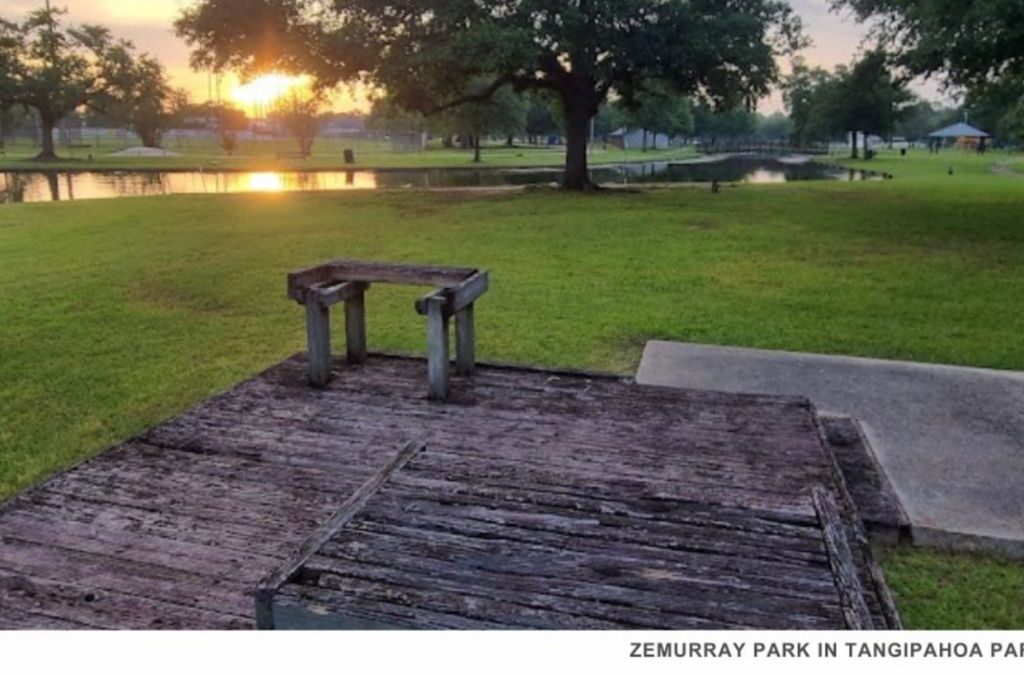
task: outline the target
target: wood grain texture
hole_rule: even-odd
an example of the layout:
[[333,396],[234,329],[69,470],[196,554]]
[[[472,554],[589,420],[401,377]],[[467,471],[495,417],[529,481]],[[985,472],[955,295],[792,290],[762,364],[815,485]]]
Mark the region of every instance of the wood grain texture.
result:
[[456,373],[465,377],[474,374],[476,362],[475,312],[474,305],[470,303],[455,313],[456,335]]
[[449,317],[444,311],[445,301],[443,297],[433,297],[428,300],[427,323],[427,349],[429,397],[436,401],[444,401],[448,399],[450,376]]
[[345,301],[346,335],[347,357],[348,363],[353,364],[363,363],[366,359],[368,354],[367,345],[367,336],[365,302],[365,290],[360,290]]
[[872,536],[889,544],[910,540],[910,521],[895,491],[878,462],[857,420],[843,417],[821,416],[821,422],[826,443],[839,464],[855,503],[867,530]]
[[[362,365],[335,364],[333,380],[320,390],[308,387],[304,355],[289,360],[0,505],[0,626],[7,628],[254,628],[253,594],[261,580],[288,563],[302,544],[415,440],[428,448],[389,476],[337,534],[324,541],[274,597],[275,609],[308,627],[527,628],[828,628],[845,626],[844,611],[812,493],[814,485],[841,491],[817,430],[814,408],[801,399],[641,387],[612,376],[481,365],[472,378],[452,377],[447,405],[427,399],[423,359],[371,356]],[[887,625],[866,552],[847,544],[873,625]],[[835,498],[837,513],[849,542],[853,519],[844,499]]]
[[461,268],[395,263],[384,263],[355,260],[339,260],[293,272],[288,275],[288,297],[299,302],[304,302],[306,290],[313,285],[343,281],[353,281],[369,283],[383,283],[440,286],[448,287],[457,285],[478,272],[473,268]]
[[410,441],[394,459],[383,467],[353,493],[333,516],[315,529],[294,554],[279,568],[259,583],[256,590],[256,606],[257,628],[270,629],[274,627],[273,613],[270,604],[273,592],[281,586],[291,580],[316,552],[343,528],[365,507],[367,503],[395,473],[399,471],[417,454],[425,450],[425,444]]
[[305,305],[308,354],[309,358],[308,369],[308,381],[311,386],[319,388],[326,386],[331,377],[332,359],[330,310],[328,306],[319,303],[311,302]]
[[833,493],[823,486],[814,486],[813,499],[820,521],[830,565],[839,595],[843,612],[845,627],[854,630],[874,630],[875,626],[865,598],[865,591],[861,581],[861,574],[857,567],[847,536],[846,527]]

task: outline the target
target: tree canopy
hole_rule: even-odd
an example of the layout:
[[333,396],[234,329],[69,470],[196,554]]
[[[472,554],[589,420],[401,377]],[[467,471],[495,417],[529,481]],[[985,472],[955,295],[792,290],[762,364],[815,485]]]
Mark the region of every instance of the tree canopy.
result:
[[[527,103],[507,85],[484,97],[476,98],[464,104],[447,110],[439,116],[435,126],[448,135],[460,135],[474,148],[474,162],[481,162],[481,142],[483,137],[494,134],[509,137],[522,132],[526,125]],[[466,90],[470,95],[485,91],[490,85],[489,80],[479,79],[469,83]]]
[[889,0],[831,0],[835,9],[849,8],[862,20],[876,20],[875,33],[885,46],[896,54],[900,64],[916,75],[945,75],[951,83],[969,89],[978,89],[1007,78],[1024,79],[1024,3],[1017,0]]
[[275,122],[296,141],[301,158],[306,158],[311,155],[314,142],[324,123],[322,112],[324,101],[322,93],[307,87],[293,87],[282,97],[275,102],[269,116]]
[[757,129],[757,115],[753,111],[741,108],[724,111],[719,111],[706,104],[698,104],[694,110],[694,132],[697,136],[708,140],[713,144],[720,138],[747,138],[754,135]]
[[31,12],[22,23],[0,20],[0,102],[28,107],[37,111],[42,131],[42,150],[39,159],[54,159],[53,130],[62,117],[81,106],[102,107],[123,98],[130,89],[132,81],[133,46],[128,42],[114,39],[108,29],[98,25],[65,26],[60,19],[66,10],[43,8]]
[[145,147],[159,147],[163,134],[174,123],[176,109],[185,107],[178,104],[183,94],[172,89],[167,79],[166,70],[158,60],[146,54],[135,57],[126,51],[118,56],[125,61],[118,66],[124,81],[119,98],[106,106],[106,118],[110,121],[127,127],[137,133]]
[[819,68],[810,68],[801,61],[794,62],[793,73],[783,81],[783,95],[794,124],[794,140],[800,143],[827,140],[841,133],[849,133],[851,138],[851,153],[855,158],[859,153],[856,143],[857,134],[885,136],[893,132],[913,98],[903,81],[895,76],[886,53],[877,49],[868,52],[849,67],[841,66],[831,73]]
[[833,120],[836,113],[832,109],[834,103],[838,102],[839,94],[835,92],[836,80],[831,73],[821,67],[810,67],[803,59],[799,58],[793,61],[791,73],[782,80],[783,100],[792,121],[792,141],[797,144],[805,144],[813,142],[829,140],[834,133]]
[[659,83],[651,83],[631,101],[617,101],[622,121],[626,126],[644,131],[644,150],[647,143],[646,132],[675,136],[689,134],[694,130],[694,117],[690,98],[674,92],[671,88]]
[[[586,150],[590,121],[613,91],[625,101],[633,101],[650,81],[662,81],[679,93],[693,94],[722,108],[753,101],[768,93],[777,76],[775,55],[795,49],[801,42],[799,22],[783,0],[569,0],[555,3],[543,0],[202,0],[181,15],[175,27],[192,47],[194,66],[247,71],[278,69],[311,74],[325,87],[359,79],[386,90],[396,102],[410,109],[432,111],[487,97],[503,87],[550,92],[562,102],[568,145],[565,186],[582,190],[589,186]],[[487,77],[490,85],[482,92],[467,91],[467,84]]]

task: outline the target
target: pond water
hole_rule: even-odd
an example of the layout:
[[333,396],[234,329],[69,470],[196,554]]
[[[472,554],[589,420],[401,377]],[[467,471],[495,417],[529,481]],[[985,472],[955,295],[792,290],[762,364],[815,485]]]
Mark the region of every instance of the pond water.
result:
[[[257,172],[207,171],[145,171],[9,172],[0,174],[0,202],[40,202],[156,195],[188,194],[265,193],[368,189],[435,188],[545,185],[559,181],[562,173],[558,168],[498,169],[449,168],[444,169]],[[592,176],[596,182],[607,184],[678,183],[710,182],[773,183],[809,180],[864,180],[872,177],[861,172],[838,169],[796,159],[778,159],[748,156],[731,156],[680,162],[654,162],[593,167]]]

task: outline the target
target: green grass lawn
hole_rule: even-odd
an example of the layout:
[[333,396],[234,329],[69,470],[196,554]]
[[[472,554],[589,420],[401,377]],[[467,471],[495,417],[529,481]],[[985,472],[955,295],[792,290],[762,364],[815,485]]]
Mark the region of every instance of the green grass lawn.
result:
[[[303,313],[283,298],[286,271],[339,256],[483,266],[492,270],[493,288],[478,309],[479,350],[484,358],[631,372],[651,338],[1024,369],[1024,219],[1024,178],[997,174],[990,167],[1007,156],[942,155],[938,160],[922,153],[908,158],[882,157],[870,165],[897,175],[893,181],[843,184],[826,182],[727,188],[717,195],[694,187],[581,196],[542,190],[483,195],[464,193],[343,193],[166,197],[0,206],[0,496],[6,496],[168,417],[303,348]],[[1024,566],[913,550],[886,555],[886,565],[909,623],[915,627],[1024,627]],[[417,291],[375,288],[369,298],[370,342],[375,349],[421,351],[421,321],[410,308]]]
[[905,547],[879,549],[879,555],[887,580],[893,591],[905,626],[912,629],[1024,630],[1024,567],[1021,563],[970,554],[951,554]]
[[[242,141],[232,156],[227,156],[213,140],[187,140],[165,143],[166,149],[181,154],[177,157],[157,158],[115,157],[110,155],[123,149],[125,145],[102,140],[97,147],[79,148],[58,148],[59,161],[40,163],[33,160],[39,149],[27,143],[9,144],[0,158],[0,169],[29,170],[125,170],[132,169],[155,170],[288,170],[367,169],[558,166],[564,163],[565,147],[516,147],[492,146],[483,148],[481,164],[474,164],[472,151],[454,148],[446,149],[435,143],[422,152],[395,152],[389,142],[363,138],[343,139],[330,138],[317,140],[310,158],[300,159],[287,157],[296,151],[294,142],[289,139]],[[596,164],[685,158],[696,154],[692,147],[659,151],[622,150],[597,145],[591,152],[591,162]],[[355,165],[345,165],[342,158],[345,148],[355,151]]]

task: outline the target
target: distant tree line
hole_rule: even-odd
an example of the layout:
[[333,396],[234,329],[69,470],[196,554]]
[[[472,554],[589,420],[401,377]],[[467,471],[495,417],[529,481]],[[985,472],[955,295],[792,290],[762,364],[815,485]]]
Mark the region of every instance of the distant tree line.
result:
[[[512,87],[504,87],[485,101],[476,101],[432,115],[411,112],[386,96],[375,100],[366,121],[367,129],[390,135],[426,133],[440,138],[446,146],[460,145],[474,151],[474,161],[481,161],[483,140],[500,139],[506,146],[512,146],[518,138],[531,145],[544,144],[551,138],[562,140],[567,133],[565,115],[557,98],[534,92],[516,93]],[[766,115],[742,107],[721,111],[653,82],[631,101],[616,98],[600,106],[593,120],[590,134],[595,141],[606,142],[618,130],[636,131],[641,135],[640,148],[645,150],[657,147],[656,138],[715,141],[738,138],[786,142],[791,136],[791,122],[783,112]],[[485,82],[480,81],[474,86],[483,87]]]

